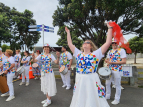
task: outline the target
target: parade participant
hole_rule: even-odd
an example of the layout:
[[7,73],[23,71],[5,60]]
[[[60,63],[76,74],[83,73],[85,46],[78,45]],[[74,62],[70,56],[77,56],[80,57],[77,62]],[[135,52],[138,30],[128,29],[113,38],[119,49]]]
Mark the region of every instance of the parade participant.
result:
[[[20,50],[16,50],[16,55],[14,56],[15,60],[15,70],[17,70],[20,66],[21,59]],[[19,79],[20,78],[20,74],[17,78]],[[16,72],[15,74],[15,79],[16,77]]]
[[61,87],[65,88],[65,86],[67,90],[69,90],[71,86],[70,79],[71,69],[72,61],[72,57],[71,53],[67,51],[65,46],[62,47],[62,52],[63,52],[60,56],[59,66],[61,67],[62,66],[68,67],[68,71],[67,74],[63,75],[64,74],[60,73],[63,83],[63,86]]
[[87,40],[83,43],[81,51],[75,47],[72,43],[72,42],[69,29],[66,27],[65,26],[65,30],[67,33],[67,37],[68,45],[71,50],[76,58],[77,63],[76,66],[76,79],[74,88],[74,92],[70,107],[109,107],[109,105],[105,97],[105,89],[102,85],[99,78],[98,74],[96,73],[99,62],[104,55],[105,51],[106,52],[110,45],[112,41],[112,27],[108,24],[107,23],[108,29],[107,38],[105,43],[98,49],[91,40]]
[[14,57],[12,57],[13,51],[9,49],[7,49],[5,53],[5,54],[7,57],[3,62],[3,71],[6,75],[7,73],[7,84],[9,88],[9,92],[1,95],[2,97],[5,96],[10,96],[5,100],[8,101],[9,101],[15,98],[14,93],[13,81],[12,83],[13,79],[13,78],[15,74],[15,64]]
[[60,53],[58,52],[56,52],[57,57],[57,61],[55,58],[51,53],[50,55],[50,48],[49,44],[46,43],[43,47],[44,51],[45,52],[40,55],[35,59],[35,55],[34,53],[32,54],[33,60],[33,62],[41,61],[42,66],[41,71],[41,91],[46,95],[47,99],[41,102],[43,105],[43,107],[45,107],[51,104],[51,97],[56,95],[57,91],[56,87],[56,83],[54,73],[52,67],[52,61],[54,61],[57,65],[59,62]]
[[[39,79],[41,74],[40,75],[41,66],[41,62],[39,61],[35,62],[38,64],[38,68],[32,70],[35,72],[33,73],[35,77],[35,79]],[[36,54],[35,58],[36,58],[42,53],[38,50],[37,49]],[[33,61],[33,60],[34,59],[30,60]]]
[[[113,78],[112,83],[112,88],[116,88],[115,83]],[[125,90],[124,89],[121,85],[121,90]]]
[[29,53],[30,52],[26,51],[24,53],[25,56],[22,58],[21,63],[22,63],[25,70],[22,74],[22,82],[18,85],[22,86],[21,85],[25,84],[25,75],[26,77],[26,86],[30,85],[29,84],[29,66],[30,68],[29,64],[30,58]]
[[6,58],[6,57],[3,53],[1,47],[0,50],[0,71],[1,73],[3,69],[2,66],[3,66],[2,63]]
[[116,41],[112,41],[112,49],[110,50],[109,51],[107,55],[107,58],[105,62],[109,65],[109,69],[110,68],[112,72],[112,76],[111,76],[110,80],[106,80],[106,99],[110,99],[111,93],[111,88],[110,86],[113,79],[115,84],[116,90],[115,97],[114,101],[110,102],[115,105],[119,103],[120,102],[121,90],[121,73],[119,72],[122,72],[122,68],[121,64],[125,64],[126,62],[126,53],[124,49],[120,48],[118,48],[118,43],[117,45]]

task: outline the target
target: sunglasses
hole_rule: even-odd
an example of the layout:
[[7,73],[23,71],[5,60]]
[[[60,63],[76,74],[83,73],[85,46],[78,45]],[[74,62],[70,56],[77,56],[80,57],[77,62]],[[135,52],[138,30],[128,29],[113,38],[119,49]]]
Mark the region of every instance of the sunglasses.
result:
[[112,42],[112,44],[116,44],[118,43]]
[[82,44],[92,44],[89,42],[85,42]]

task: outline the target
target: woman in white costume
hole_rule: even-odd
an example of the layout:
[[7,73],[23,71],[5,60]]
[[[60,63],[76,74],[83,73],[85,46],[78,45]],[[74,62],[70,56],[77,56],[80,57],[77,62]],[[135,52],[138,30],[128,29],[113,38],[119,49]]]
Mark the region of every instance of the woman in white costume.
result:
[[22,86],[21,85],[25,84],[25,75],[26,77],[26,86],[30,85],[29,84],[29,67],[30,67],[29,63],[30,59],[29,53],[30,52],[26,51],[24,53],[25,56],[22,58],[21,63],[22,63],[25,70],[22,74],[22,82],[18,85]]
[[13,51],[9,49],[7,49],[5,53],[5,54],[7,57],[3,62],[3,71],[7,76],[7,83],[9,90],[10,91],[6,93],[1,95],[2,97],[6,96],[10,96],[6,99],[6,101],[10,101],[15,98],[14,93],[13,78],[15,74],[15,63],[13,55],[12,57]]
[[[16,70],[20,67],[21,57],[20,50],[16,50],[16,55],[14,56],[15,62],[15,70]],[[19,79],[20,77],[20,73],[17,78]],[[15,79],[17,74],[15,72],[15,77],[14,77]]]
[[72,42],[69,29],[66,27],[65,26],[65,30],[67,33],[67,37],[68,45],[71,50],[76,58],[77,63],[76,66],[76,83],[75,83],[73,96],[70,107],[109,107],[109,105],[105,97],[105,89],[101,84],[98,74],[95,72],[97,72],[97,68],[100,60],[104,55],[104,54],[107,50],[112,42],[112,27],[107,24],[108,28],[108,32],[106,41],[98,50],[97,48],[92,41],[88,40],[85,41],[82,46],[82,51],[81,51],[75,47],[72,43]]
[[57,91],[56,87],[56,83],[54,73],[51,65],[53,60],[57,65],[59,62],[60,53],[58,52],[56,52],[57,57],[57,61],[55,58],[51,53],[50,55],[50,48],[49,44],[45,44],[43,48],[44,50],[44,55],[43,53],[36,58],[35,59],[35,55],[34,53],[32,54],[33,60],[33,62],[41,61],[42,66],[41,71],[41,90],[46,96],[48,98],[40,103],[44,104],[43,107],[45,107],[51,104],[51,97],[56,95]]

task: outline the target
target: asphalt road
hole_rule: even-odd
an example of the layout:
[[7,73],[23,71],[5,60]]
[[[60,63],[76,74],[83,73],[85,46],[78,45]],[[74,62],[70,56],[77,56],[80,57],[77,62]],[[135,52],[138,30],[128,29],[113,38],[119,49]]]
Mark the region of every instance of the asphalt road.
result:
[[[7,97],[0,97],[0,107],[42,107],[41,101],[45,99],[46,99],[46,97],[40,90],[40,80],[30,80],[30,85],[28,87],[22,86],[18,86],[18,84],[22,81],[18,81],[14,82],[15,97],[16,97],[15,99],[9,102],[7,102],[5,101]],[[115,92],[115,89],[112,89],[112,93],[111,100],[108,100],[110,107],[143,107],[143,88],[139,88],[131,87],[126,85],[124,86],[125,90],[122,91],[121,99],[121,103],[115,106],[116,105],[111,105],[111,101],[113,100]],[[56,96],[52,97],[52,104],[48,107],[69,107],[71,102],[73,92],[72,89],[68,90],[62,88],[62,83],[61,79],[56,79],[57,87],[57,89],[58,91]],[[72,85],[73,87],[73,84]]]

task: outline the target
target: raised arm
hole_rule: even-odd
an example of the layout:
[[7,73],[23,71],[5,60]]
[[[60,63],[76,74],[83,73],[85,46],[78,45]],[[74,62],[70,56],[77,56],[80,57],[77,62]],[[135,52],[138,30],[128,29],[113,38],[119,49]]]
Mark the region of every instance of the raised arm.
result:
[[59,64],[60,52],[56,51],[58,52],[56,52],[57,58],[54,62],[57,64]]
[[105,53],[108,49],[112,42],[112,27],[107,23],[108,30],[107,37],[106,41],[101,47],[102,54],[106,54]]
[[72,52],[73,53],[74,53],[75,47],[72,43],[70,32],[70,30],[66,27],[65,26],[65,30],[67,33],[67,37],[68,45],[70,49]]

